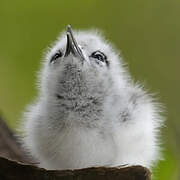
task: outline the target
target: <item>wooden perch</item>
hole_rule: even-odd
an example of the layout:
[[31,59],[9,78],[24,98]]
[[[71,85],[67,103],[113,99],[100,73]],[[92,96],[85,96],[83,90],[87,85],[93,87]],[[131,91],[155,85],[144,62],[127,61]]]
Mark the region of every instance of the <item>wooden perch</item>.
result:
[[150,180],[151,175],[150,171],[146,168],[141,166],[134,166],[118,168],[111,168],[99,167],[95,168],[95,167],[76,170],[46,170],[26,163],[31,162],[27,157],[26,154],[22,149],[19,144],[14,134],[8,127],[4,121],[0,117],[0,156],[4,156],[0,158],[0,180]]
[[0,158],[0,175],[1,179],[6,180],[149,180],[150,178],[150,174],[148,170],[147,169],[140,166],[134,166],[122,168],[121,169],[115,168],[107,168],[103,167],[93,168],[88,168],[77,170],[62,170],[58,171],[52,170],[54,171],[47,170],[30,165],[21,164],[4,158]]
[[30,163],[31,161],[21,147],[17,140],[16,136],[15,136],[13,131],[12,131],[3,120],[0,116],[0,156],[6,157],[20,162],[25,162]]

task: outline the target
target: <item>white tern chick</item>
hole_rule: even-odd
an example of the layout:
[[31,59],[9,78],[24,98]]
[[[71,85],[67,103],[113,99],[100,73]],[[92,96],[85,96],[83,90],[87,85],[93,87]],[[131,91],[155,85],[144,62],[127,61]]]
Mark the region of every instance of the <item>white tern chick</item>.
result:
[[160,115],[160,110],[158,105],[149,94],[144,91],[142,87],[134,83],[123,64],[123,62],[118,53],[109,43],[96,32],[90,31],[78,31],[72,32],[71,26],[67,26],[67,32],[62,34],[47,54],[41,70],[39,74],[39,94],[34,104],[30,105],[25,114],[23,124],[24,137],[23,139],[24,145],[39,162],[39,166],[48,169],[75,169],[96,166],[118,166],[126,164],[131,165],[142,165],[151,168],[154,163],[159,159],[159,153],[158,134],[161,124],[162,119]]

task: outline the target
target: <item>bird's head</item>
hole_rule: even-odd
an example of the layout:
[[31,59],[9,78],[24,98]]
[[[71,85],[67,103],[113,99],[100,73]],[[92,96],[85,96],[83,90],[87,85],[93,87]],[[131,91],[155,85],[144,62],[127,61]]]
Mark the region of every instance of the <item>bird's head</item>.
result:
[[76,96],[81,95],[84,93],[95,94],[97,93],[102,94],[106,93],[115,84],[123,83],[123,68],[118,54],[106,40],[100,36],[97,31],[75,31],[74,33],[69,25],[66,32],[61,35],[49,51],[46,56],[40,76],[41,82],[41,88],[45,95],[55,96],[64,97],[66,93],[72,96]]

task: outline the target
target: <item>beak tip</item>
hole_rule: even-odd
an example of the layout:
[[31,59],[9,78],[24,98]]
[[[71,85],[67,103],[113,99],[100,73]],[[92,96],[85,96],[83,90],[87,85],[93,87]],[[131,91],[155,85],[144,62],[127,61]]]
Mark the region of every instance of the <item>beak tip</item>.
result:
[[70,27],[72,26],[68,24],[67,27],[67,32],[70,32],[72,28]]

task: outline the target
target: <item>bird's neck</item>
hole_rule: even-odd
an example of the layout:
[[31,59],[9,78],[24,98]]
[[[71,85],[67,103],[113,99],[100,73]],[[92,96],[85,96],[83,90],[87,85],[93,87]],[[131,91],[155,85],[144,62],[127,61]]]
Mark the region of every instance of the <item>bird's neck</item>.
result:
[[[102,118],[103,112],[104,98],[105,96],[101,94],[94,94],[94,95],[87,90],[86,91],[81,89],[78,89],[81,91],[71,90],[66,90],[66,92],[60,92],[55,95],[57,96],[53,98],[48,100],[47,107],[49,114],[52,118],[55,114],[57,119],[61,119],[61,122],[68,124],[68,123],[72,124],[72,122],[77,124],[80,125],[84,124],[86,126],[93,126],[98,123],[98,121]],[[76,88],[78,87],[73,87]]]

